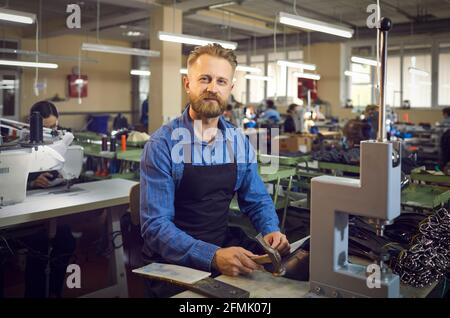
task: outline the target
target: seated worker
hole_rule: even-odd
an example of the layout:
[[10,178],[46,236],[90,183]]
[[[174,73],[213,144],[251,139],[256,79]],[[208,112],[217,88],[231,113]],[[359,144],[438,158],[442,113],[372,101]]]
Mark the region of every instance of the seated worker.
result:
[[293,133],[297,132],[294,116],[298,107],[300,107],[296,104],[290,104],[287,111],[288,115],[284,123],[284,132],[287,133]]
[[[233,87],[233,78],[237,63],[234,52],[215,44],[195,48],[188,57],[188,75],[184,77],[184,87],[190,102],[182,116],[163,126],[152,135],[144,150],[141,160],[141,212],[141,233],[144,240],[143,254],[145,262],[159,262],[176,264],[219,274],[234,276],[250,273],[260,268],[252,259],[256,254],[263,254],[258,245],[241,230],[228,228],[229,205],[236,192],[242,213],[248,216],[256,230],[264,235],[265,240],[284,255],[290,251],[289,241],[279,230],[279,220],[272,201],[259,175],[255,154],[248,139],[224,119],[222,115],[227,106],[227,101]],[[151,297],[168,297],[182,290],[164,282],[145,280]]]
[[366,140],[370,140],[371,136],[372,128],[369,123],[364,120],[356,119],[350,119],[345,125],[343,129],[344,143],[344,148],[350,149],[354,148],[358,148],[360,146],[360,142]]
[[[25,238],[24,242],[29,251],[27,256],[25,278],[25,298],[42,298],[46,296],[46,271],[49,246],[48,232],[44,231]],[[52,241],[52,250],[50,256],[51,260],[50,262],[49,295],[55,297],[61,297],[66,268],[71,257],[75,249],[75,240],[72,234],[71,228],[66,224],[62,224],[57,227],[56,234]],[[43,127],[53,129],[57,129],[59,116],[58,111],[53,103],[46,101],[41,101],[34,104],[30,110],[30,114],[34,112],[39,112],[43,119]],[[28,179],[28,187],[32,189],[39,188],[47,188],[52,186],[51,181],[58,177],[59,173],[55,171],[39,173],[30,173]]]
[[[43,127],[52,129],[56,130],[58,126],[59,115],[57,109],[53,103],[46,101],[41,101],[36,103],[31,107],[30,111],[30,115],[34,112],[39,112],[43,119]],[[28,179],[28,189],[39,188],[46,188],[50,186],[50,182],[59,176],[59,173],[55,171],[49,172],[42,172],[30,173]]]
[[271,100],[267,100],[266,105],[267,103],[267,109],[262,113],[261,118],[266,120],[271,123],[276,124],[280,122],[281,120],[280,114],[279,113],[276,109],[276,107],[273,101]]

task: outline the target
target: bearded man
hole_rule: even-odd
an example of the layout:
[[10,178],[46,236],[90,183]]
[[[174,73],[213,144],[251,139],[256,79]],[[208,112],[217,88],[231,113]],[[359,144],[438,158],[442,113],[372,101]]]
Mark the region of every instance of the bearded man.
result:
[[[163,126],[152,135],[144,150],[141,161],[141,197],[140,206],[141,232],[144,242],[143,254],[145,261],[176,264],[210,272],[234,276],[251,273],[260,267],[252,260],[261,251],[255,241],[251,240],[242,230],[228,227],[229,205],[236,193],[241,212],[248,217],[257,231],[263,233],[265,241],[285,255],[291,249],[285,235],[280,232],[279,221],[272,201],[259,175],[255,152],[247,138],[222,117],[233,87],[233,79],[237,63],[234,52],[215,44],[195,48],[187,58],[188,74],[184,79],[184,87],[190,101],[182,116]],[[169,297],[181,290],[162,282],[146,281],[150,297]]]

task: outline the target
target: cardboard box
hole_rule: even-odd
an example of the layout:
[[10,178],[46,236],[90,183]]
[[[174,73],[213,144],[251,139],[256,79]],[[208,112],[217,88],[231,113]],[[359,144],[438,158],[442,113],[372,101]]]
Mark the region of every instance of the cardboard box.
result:
[[298,152],[307,153],[311,152],[314,136],[309,134],[290,134],[286,135],[282,135],[278,137],[279,143],[279,152],[289,152],[293,153]]

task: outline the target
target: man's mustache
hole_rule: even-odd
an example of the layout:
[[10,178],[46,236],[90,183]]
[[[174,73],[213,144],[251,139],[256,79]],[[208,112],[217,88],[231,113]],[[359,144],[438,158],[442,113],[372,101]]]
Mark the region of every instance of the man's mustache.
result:
[[213,99],[219,102],[220,101],[222,100],[215,94],[204,94],[206,95],[202,95],[201,98],[202,100],[209,99]]

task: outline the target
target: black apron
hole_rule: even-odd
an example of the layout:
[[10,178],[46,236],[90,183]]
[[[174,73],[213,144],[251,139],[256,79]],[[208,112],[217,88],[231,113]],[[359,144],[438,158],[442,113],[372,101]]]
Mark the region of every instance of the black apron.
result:
[[175,212],[174,223],[180,229],[196,239],[222,247],[226,239],[229,209],[230,203],[234,195],[234,188],[236,183],[237,173],[237,168],[235,163],[210,166],[196,166],[189,163],[184,165],[184,172],[178,188],[175,194]]

